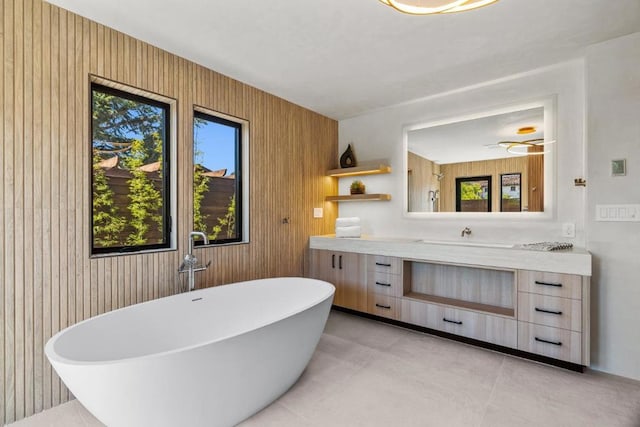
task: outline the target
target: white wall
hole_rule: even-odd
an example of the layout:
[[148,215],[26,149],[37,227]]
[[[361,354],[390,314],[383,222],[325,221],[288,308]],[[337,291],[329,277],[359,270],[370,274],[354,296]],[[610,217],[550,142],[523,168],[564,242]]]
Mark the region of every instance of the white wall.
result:
[[[586,247],[593,255],[592,299],[592,368],[640,380],[640,223],[595,222],[595,205],[610,203],[640,203],[640,32],[589,47],[584,60],[577,60],[442,95],[384,109],[339,122],[339,139],[341,153],[348,143],[354,143],[358,161],[388,157],[394,170],[391,175],[363,177],[368,192],[387,192],[392,194],[392,202],[346,203],[340,205],[339,216],[361,216],[366,234],[456,239],[464,226],[471,225],[476,239],[518,242],[560,239],[562,222],[576,222],[577,234],[573,244]],[[402,127],[408,124],[431,121],[473,112],[479,108],[492,107],[556,93],[558,107],[556,209],[553,218],[544,220],[472,220],[449,218],[410,219],[403,217]],[[627,159],[627,176],[610,177],[610,160],[620,158]],[[587,188],[575,187],[572,180],[577,177],[586,177]],[[350,178],[343,178],[340,183],[340,193],[347,193]]]
[[[546,240],[567,240],[561,238],[561,226],[563,222],[575,222],[577,235],[573,242],[584,247],[584,215],[585,189],[573,186],[573,178],[584,176],[584,61],[577,60],[515,76],[388,108],[339,122],[339,138],[340,152],[344,151],[348,143],[353,143],[358,161],[386,158],[390,160],[394,172],[390,175],[366,176],[362,178],[368,193],[391,193],[392,202],[374,202],[344,203],[340,205],[340,216],[360,216],[363,221],[363,232],[367,234],[449,239],[459,238],[461,230],[466,226],[472,227],[472,239],[522,243]],[[402,147],[403,127],[410,124],[429,122],[495,109],[511,104],[534,101],[554,94],[557,98],[557,144],[558,160],[555,211],[551,219],[518,219],[465,217],[464,219],[436,217],[426,219],[406,218],[403,214],[403,152]],[[351,179],[343,178],[340,182],[340,194],[347,194]]]
[[[633,378],[640,379],[640,222],[595,222],[595,208],[596,204],[640,203],[640,32],[635,34],[592,46],[588,50],[586,60],[588,167],[587,188],[587,247],[593,253],[594,267],[592,294],[593,335],[592,358],[595,367],[605,371]],[[610,160],[627,158],[627,175],[623,177],[611,177],[610,172]]]

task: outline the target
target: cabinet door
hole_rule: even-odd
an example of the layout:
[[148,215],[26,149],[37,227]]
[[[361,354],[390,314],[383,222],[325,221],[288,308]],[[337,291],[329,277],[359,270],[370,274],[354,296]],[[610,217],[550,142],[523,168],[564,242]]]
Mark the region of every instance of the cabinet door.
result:
[[[309,277],[326,281],[333,284],[337,287],[337,280],[336,269],[333,267],[337,267],[337,257],[334,252],[325,250],[313,249],[309,249]],[[338,293],[338,289],[336,289],[336,298]]]
[[333,284],[336,288],[333,304],[339,306],[365,312],[367,308],[366,275],[366,256],[355,253],[330,251],[326,250],[310,249],[309,254],[309,277],[326,281]]
[[337,305],[351,309],[365,312],[367,308],[366,271],[366,255],[344,252],[336,252],[336,261],[337,281],[340,292],[336,292],[336,296],[333,302]]

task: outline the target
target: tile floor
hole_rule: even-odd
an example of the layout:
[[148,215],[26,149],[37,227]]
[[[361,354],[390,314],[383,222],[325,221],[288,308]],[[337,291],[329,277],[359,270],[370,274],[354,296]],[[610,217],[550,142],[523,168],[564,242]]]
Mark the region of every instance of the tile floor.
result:
[[[339,312],[332,312],[315,354],[304,374],[291,390],[270,406],[244,422],[241,427],[259,427],[382,426],[386,427],[431,426],[525,427],[530,426],[587,427],[640,426],[640,382],[633,381],[594,372],[580,374],[524,360],[444,339],[410,331]],[[10,425],[14,427],[96,427],[102,425],[75,400]]]

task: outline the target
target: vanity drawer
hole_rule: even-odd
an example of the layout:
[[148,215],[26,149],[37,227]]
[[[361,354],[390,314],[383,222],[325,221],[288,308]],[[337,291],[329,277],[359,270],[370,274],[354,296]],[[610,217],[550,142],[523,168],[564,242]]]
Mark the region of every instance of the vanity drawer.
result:
[[518,292],[518,320],[536,324],[571,330],[581,333],[582,327],[581,301],[573,299]]
[[398,313],[398,300],[392,296],[388,296],[369,292],[367,295],[367,313],[396,320],[399,318]]
[[403,298],[401,301],[400,320],[409,323],[462,336],[513,348],[517,348],[517,320],[449,307],[441,305],[421,302]]
[[395,274],[400,275],[402,272],[402,260],[399,258],[386,256],[376,255],[368,255],[368,271]]
[[385,272],[368,272],[367,276],[368,278],[368,289],[369,291],[377,294],[393,296],[402,296],[402,288],[401,278],[402,276]]
[[524,270],[518,270],[518,291],[568,298],[577,299],[582,299],[582,276],[576,275]]
[[582,358],[581,345],[582,334],[578,332],[545,326],[537,325],[525,322],[518,322],[518,349],[524,351],[541,355],[578,364],[583,364]]

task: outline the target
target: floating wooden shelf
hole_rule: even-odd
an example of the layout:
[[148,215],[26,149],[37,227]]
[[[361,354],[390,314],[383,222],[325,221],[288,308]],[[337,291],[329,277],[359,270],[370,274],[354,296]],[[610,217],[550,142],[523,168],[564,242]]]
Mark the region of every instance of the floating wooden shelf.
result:
[[431,295],[415,292],[409,292],[404,294],[404,297],[416,300],[452,306],[455,308],[470,309],[470,310],[486,312],[509,317],[515,317],[515,311],[513,308],[501,307],[456,299]]
[[387,201],[391,200],[391,194],[355,194],[353,195],[348,195],[326,196],[324,201],[334,202],[357,201]]
[[354,176],[363,175],[386,174],[391,172],[391,168],[389,165],[380,163],[378,164],[360,166],[349,168],[342,168],[334,169],[327,171],[327,176],[338,177]]

